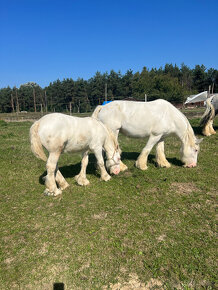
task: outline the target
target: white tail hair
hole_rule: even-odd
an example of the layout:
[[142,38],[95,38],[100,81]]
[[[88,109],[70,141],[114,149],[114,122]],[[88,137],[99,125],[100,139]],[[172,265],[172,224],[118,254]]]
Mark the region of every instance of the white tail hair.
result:
[[37,121],[31,126],[30,131],[30,135],[31,149],[34,155],[38,158],[44,161],[47,161],[47,158],[43,149],[41,141],[39,137],[38,132],[39,122]]
[[205,111],[202,117],[201,118],[200,125],[204,127],[210,120],[214,119],[215,115],[215,111],[214,107],[211,102],[212,98],[213,97],[211,97],[206,100],[206,106],[207,106]]
[[98,115],[98,114],[101,110],[102,109],[102,105],[98,105],[95,109],[93,113],[92,112],[92,117],[97,119]]

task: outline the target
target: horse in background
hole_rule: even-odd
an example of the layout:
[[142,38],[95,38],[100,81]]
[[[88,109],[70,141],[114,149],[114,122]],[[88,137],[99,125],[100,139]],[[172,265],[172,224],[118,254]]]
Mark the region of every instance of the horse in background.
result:
[[[117,139],[120,132],[130,137],[138,137],[142,138],[149,137],[147,144],[143,149],[136,162],[136,167],[142,170],[147,170],[147,158],[154,145],[156,145],[156,156],[157,164],[161,167],[170,167],[170,163],[166,159],[164,151],[164,139],[171,134],[175,134],[181,141],[182,145],[181,150],[182,160],[186,167],[195,167],[197,164],[197,158],[199,150],[199,144],[202,140],[198,140],[195,136],[192,128],[187,118],[176,108],[166,100],[160,99],[155,101],[147,102],[121,101],[114,101],[104,106],[97,106],[92,115],[93,117],[97,118],[109,127],[110,127],[115,134]],[[127,166],[121,162],[120,167],[121,171],[127,170]]]
[[[60,172],[57,163],[62,152],[82,152],[83,156],[81,164],[81,171],[75,178],[79,185],[88,185],[89,181],[86,177],[86,170],[88,163],[88,154],[90,150],[95,154],[100,171],[102,180],[107,181],[112,177],[107,172],[104,165],[104,160],[102,154],[102,150],[105,150],[107,160],[106,165],[112,174],[118,174],[120,170],[120,151],[118,143],[112,131],[99,121],[91,117],[82,118],[69,116],[59,113],[53,113],[44,116],[33,124],[30,129],[30,138],[32,151],[36,157],[47,162],[46,164],[47,174],[45,180],[46,190],[43,192],[47,195],[51,195],[56,196],[62,193],[62,191],[69,186],[69,185]],[[48,159],[46,156],[42,148],[45,147],[49,153]],[[59,189],[57,186],[58,183]]]
[[216,134],[216,132],[213,127],[213,122],[215,117],[218,113],[218,94],[215,94],[215,95],[211,97],[206,100],[206,109],[202,117],[201,116],[200,126],[203,126],[202,133],[203,135],[208,136],[215,134]]

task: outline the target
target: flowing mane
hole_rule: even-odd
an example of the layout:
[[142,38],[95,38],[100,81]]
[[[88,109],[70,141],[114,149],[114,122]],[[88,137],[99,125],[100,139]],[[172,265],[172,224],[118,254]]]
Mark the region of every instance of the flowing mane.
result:
[[194,134],[193,130],[188,121],[187,119],[187,130],[186,130],[182,140],[184,144],[188,145],[192,147],[194,147],[196,139],[195,135]]
[[[117,149],[118,147],[121,155],[121,151],[119,147],[119,144],[114,132],[113,131],[109,126],[103,123],[98,119],[97,120],[96,116],[92,115],[91,117],[98,121],[99,123],[105,130],[108,134],[108,138],[106,138],[106,143],[109,139],[110,142],[113,141],[113,144],[116,149],[117,146]],[[97,106],[100,107],[102,106]]]

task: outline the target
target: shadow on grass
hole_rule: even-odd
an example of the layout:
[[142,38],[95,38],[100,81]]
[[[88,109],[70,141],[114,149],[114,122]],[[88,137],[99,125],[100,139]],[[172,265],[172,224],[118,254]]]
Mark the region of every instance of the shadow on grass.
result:
[[53,286],[53,290],[64,290],[65,289],[64,284],[65,283],[54,283]]
[[[63,166],[58,168],[64,177],[65,178],[72,178],[78,174],[79,174],[81,167],[81,162],[77,162],[79,163]],[[86,172],[87,174],[91,174],[96,175],[100,177],[99,173],[95,170],[97,170],[97,163],[94,154],[90,154],[89,157],[89,161]],[[140,153],[136,152],[122,152],[122,160],[132,160],[136,161]],[[182,166],[183,164],[181,161],[176,158],[167,158],[168,161],[172,164],[176,166]],[[151,154],[148,157],[148,163],[153,164],[157,166],[155,155]],[[39,182],[40,184],[44,184],[44,178],[48,172],[44,171],[42,175],[39,178]]]
[[[122,154],[121,159],[124,160],[132,160],[136,161],[139,155],[139,153],[137,152],[122,152]],[[168,161],[172,164],[176,166],[182,166],[183,164],[179,159],[175,158],[167,158]],[[153,164],[156,166],[157,166],[156,159],[155,155],[151,154],[148,157],[148,163]],[[125,161],[124,162],[125,164]]]
[[195,134],[198,135],[199,135],[203,136],[202,131],[202,127],[198,126],[192,126],[193,129]]

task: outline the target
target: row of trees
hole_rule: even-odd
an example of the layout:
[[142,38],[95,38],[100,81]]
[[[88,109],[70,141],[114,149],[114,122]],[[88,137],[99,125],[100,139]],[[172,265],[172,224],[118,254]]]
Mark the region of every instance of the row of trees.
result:
[[203,65],[196,65],[194,69],[191,69],[183,63],[180,68],[176,65],[166,64],[164,68],[153,68],[150,70],[144,67],[141,72],[134,73],[130,69],[123,75],[119,72],[112,71],[109,73],[103,73],[97,72],[93,77],[88,80],[81,79],[75,80],[71,79],[57,80],[49,84],[49,86],[42,88],[35,83],[28,83],[20,86],[20,88],[11,88],[9,87],[0,89],[0,112],[31,111],[58,111],[87,112],[92,110],[96,105],[101,104],[107,96],[107,100],[115,100],[131,98],[138,100],[144,100],[146,94],[149,100],[153,100],[158,98],[162,98],[175,103],[183,103],[188,96],[206,90],[211,86],[214,92],[218,92],[218,70],[212,68],[208,69]]

